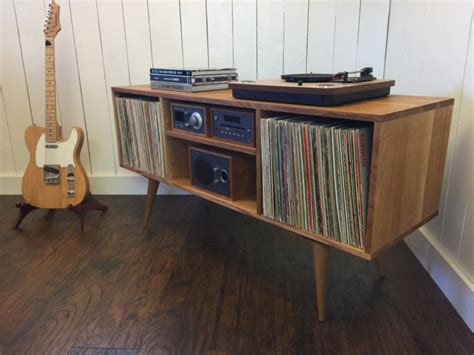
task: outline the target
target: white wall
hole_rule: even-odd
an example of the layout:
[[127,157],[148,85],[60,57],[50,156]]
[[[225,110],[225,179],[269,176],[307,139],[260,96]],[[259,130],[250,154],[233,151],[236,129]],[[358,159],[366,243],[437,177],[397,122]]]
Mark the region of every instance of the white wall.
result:
[[[439,217],[420,229],[428,246],[433,248],[469,292],[456,292],[456,281],[442,289],[473,329],[474,320],[466,315],[474,311],[474,238],[473,139],[472,6],[471,1],[339,0],[328,1],[308,0],[60,0],[62,29],[56,40],[56,55],[59,117],[66,135],[72,126],[78,125],[86,129],[86,140],[81,158],[90,177],[94,193],[144,193],[145,181],[119,167],[113,126],[110,86],[147,83],[149,66],[236,66],[242,79],[271,78],[284,73],[309,71],[330,72],[373,66],[376,76],[397,80],[393,93],[455,97],[455,107]],[[0,193],[18,193],[22,174],[28,159],[23,140],[23,131],[32,123],[42,124],[44,107],[43,48],[42,25],[47,7],[47,0],[1,0]],[[409,244],[440,286],[443,281],[432,265],[436,258],[421,252],[423,247],[411,237]]]

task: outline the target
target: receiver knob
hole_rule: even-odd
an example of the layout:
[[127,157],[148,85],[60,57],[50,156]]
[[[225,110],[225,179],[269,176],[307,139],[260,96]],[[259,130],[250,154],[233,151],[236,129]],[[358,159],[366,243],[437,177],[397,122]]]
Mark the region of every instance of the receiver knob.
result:
[[201,114],[197,112],[193,112],[191,116],[188,121],[190,126],[195,130],[200,130],[203,125],[203,120]]

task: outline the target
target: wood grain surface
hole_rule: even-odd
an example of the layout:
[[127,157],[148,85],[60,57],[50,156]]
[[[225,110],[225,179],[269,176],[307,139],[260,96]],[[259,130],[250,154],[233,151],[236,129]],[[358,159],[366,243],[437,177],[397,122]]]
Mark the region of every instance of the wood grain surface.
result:
[[149,85],[134,85],[134,86],[112,87],[113,93],[126,93],[157,97],[176,100],[182,100],[193,102],[257,109],[280,112],[288,112],[297,114],[310,115],[357,120],[379,122],[383,122],[408,115],[419,113],[451,105],[455,101],[451,98],[419,96],[390,95],[386,97],[372,99],[330,107],[303,105],[258,101],[235,99],[232,95],[231,90],[219,90],[215,91],[191,93],[151,89]]
[[388,247],[424,222],[438,213],[446,154],[448,145],[449,129],[451,121],[452,107],[447,107],[440,109],[426,112],[383,123],[375,123],[370,182],[367,223],[367,236],[368,244],[366,249],[373,255]]
[[66,211],[34,211],[17,232],[6,228],[15,220],[17,196],[2,196],[0,200],[0,222],[3,226],[0,236],[0,354],[55,354],[78,353],[76,349],[95,348],[86,354],[95,354],[116,348],[136,350],[140,354],[382,354],[422,353],[437,354],[473,354],[474,336],[403,242],[384,253],[385,279],[378,278],[374,264],[331,248],[328,262],[328,285],[327,320],[323,324],[317,321],[311,241],[247,216],[191,196],[158,196],[148,230],[141,227],[146,196],[101,196],[100,200],[111,207],[107,215],[91,214],[87,216],[88,229],[82,234],[77,231],[75,215]]
[[[27,128],[25,132],[25,142],[30,155],[30,159],[22,180],[22,194],[28,203],[39,208],[66,208],[70,205],[77,205],[82,202],[89,192],[89,182],[84,168],[80,159],[80,154],[84,139],[84,134],[81,128],[77,127],[78,140],[71,158],[75,164],[74,173],[75,180],[74,185],[75,192],[74,196],[68,196],[67,167],[60,167],[60,184],[44,184],[44,168],[37,167],[36,158],[36,152],[39,139],[44,132],[44,128],[39,126],[34,125]],[[59,142],[64,141],[59,134]],[[60,129],[53,134],[60,133]]]

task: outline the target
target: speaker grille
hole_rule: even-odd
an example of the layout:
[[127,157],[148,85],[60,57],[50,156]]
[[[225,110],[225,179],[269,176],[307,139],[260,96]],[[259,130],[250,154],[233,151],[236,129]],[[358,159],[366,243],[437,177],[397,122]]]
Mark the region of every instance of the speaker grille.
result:
[[205,185],[210,185],[213,180],[213,169],[211,164],[209,160],[203,157],[198,157],[195,161],[195,169],[196,177],[199,181],[201,183]]

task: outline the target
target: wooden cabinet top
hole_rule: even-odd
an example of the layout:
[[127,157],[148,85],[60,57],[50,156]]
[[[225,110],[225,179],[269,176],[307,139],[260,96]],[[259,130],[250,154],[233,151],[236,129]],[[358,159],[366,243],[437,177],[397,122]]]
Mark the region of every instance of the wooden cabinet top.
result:
[[394,95],[351,103],[329,107],[301,105],[261,101],[243,100],[233,98],[231,90],[222,90],[192,93],[184,92],[152,89],[149,85],[137,85],[133,86],[113,87],[112,90],[117,93],[124,93],[158,97],[170,99],[229,106],[299,114],[378,122],[382,122],[451,105],[455,102],[453,98],[415,96]]

